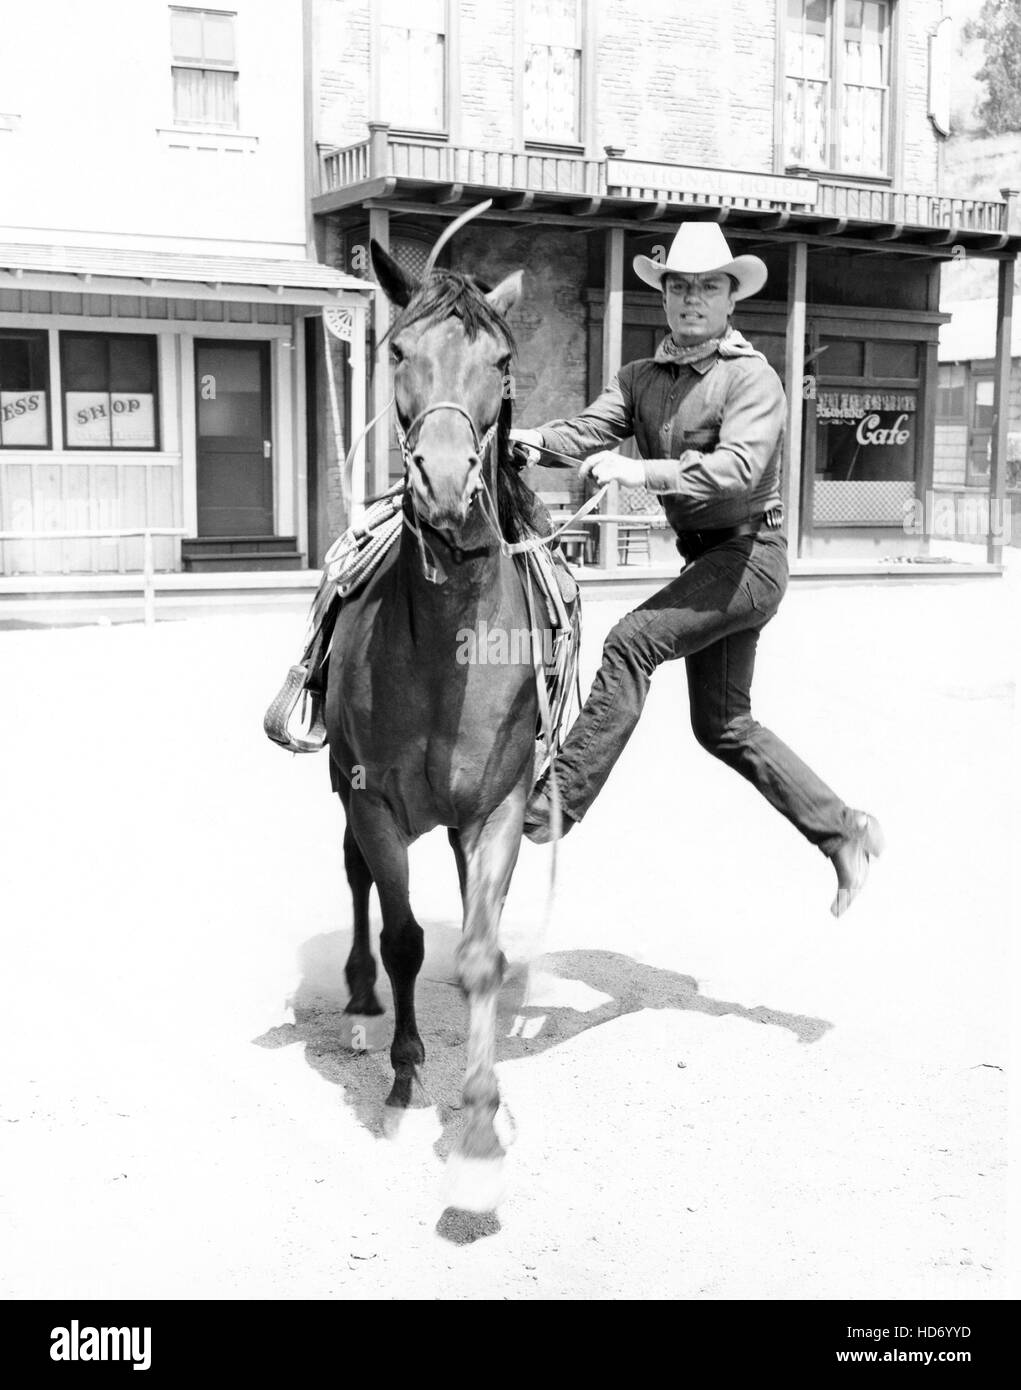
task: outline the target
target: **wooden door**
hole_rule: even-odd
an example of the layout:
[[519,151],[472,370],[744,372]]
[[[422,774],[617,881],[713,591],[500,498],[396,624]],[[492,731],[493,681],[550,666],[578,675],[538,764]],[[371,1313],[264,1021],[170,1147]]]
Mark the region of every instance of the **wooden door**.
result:
[[195,344],[198,536],[203,537],[260,537],[274,534],[272,437],[271,433],[269,343],[257,342],[202,341]]

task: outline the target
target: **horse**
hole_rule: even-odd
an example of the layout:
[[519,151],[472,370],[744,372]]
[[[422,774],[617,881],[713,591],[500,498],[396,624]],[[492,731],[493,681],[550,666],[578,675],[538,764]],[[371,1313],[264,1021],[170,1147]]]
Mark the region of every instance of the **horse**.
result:
[[455,859],[463,908],[463,932],[456,955],[457,976],[469,1010],[463,1094],[464,1124],[447,1165],[453,1208],[491,1212],[500,1198],[505,1152],[494,1125],[500,1101],[495,1070],[495,1007],[507,964],[497,941],[502,909],[517,859],[535,759],[538,696],[533,664],[526,660],[500,663],[465,660],[465,632],[543,633],[547,616],[531,619],[525,583],[504,541],[524,536],[535,500],[511,460],[510,396],[505,387],[515,345],[505,317],[522,293],[521,270],[490,289],[466,274],[430,270],[421,282],[411,277],[373,240],[370,251],[377,280],[399,313],[389,333],[398,433],[405,459],[402,533],[362,591],[344,602],[335,625],[328,669],[325,716],[332,782],[345,811],[344,860],[354,906],[354,936],[344,971],[350,993],[347,1014],[379,1014],[367,903],[375,882],[382,911],[381,957],[391,985],[396,1019],[390,1055],[395,1078],[386,1105],[407,1108],[425,1053],[415,1016],[415,981],[424,958],[424,935],[409,903],[409,844],[436,827],[445,827]]

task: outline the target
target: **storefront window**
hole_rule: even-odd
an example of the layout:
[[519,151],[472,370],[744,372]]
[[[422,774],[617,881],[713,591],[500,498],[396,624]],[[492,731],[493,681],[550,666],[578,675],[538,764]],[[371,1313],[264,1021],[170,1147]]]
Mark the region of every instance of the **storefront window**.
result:
[[65,441],[68,448],[149,450],[158,448],[156,417],[157,390],[156,339],[151,335],[91,334],[71,332],[60,334]]
[[47,335],[45,331],[0,330],[0,448],[45,448],[49,446],[49,396]]
[[815,463],[812,493],[812,521],[815,526],[898,525],[903,521],[905,504],[914,502],[919,459],[920,355],[919,344],[890,339],[869,340],[834,338],[821,340],[818,360],[820,377],[814,404],[815,427]]

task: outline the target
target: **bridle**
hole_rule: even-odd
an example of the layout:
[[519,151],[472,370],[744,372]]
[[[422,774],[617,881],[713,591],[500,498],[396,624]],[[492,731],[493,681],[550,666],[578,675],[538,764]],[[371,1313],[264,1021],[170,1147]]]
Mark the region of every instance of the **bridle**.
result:
[[[405,466],[403,488],[410,505],[403,509],[404,523],[416,537],[422,562],[424,576],[429,583],[443,584],[447,576],[422,534],[421,525],[410,491],[410,473],[413,457],[412,437],[416,431],[420,434],[422,423],[427,416],[441,410],[451,410],[461,415],[469,423],[474,451],[480,461],[482,485],[474,496],[485,496],[488,504],[495,512],[495,503],[486,474],[487,456],[498,429],[498,420],[480,437],[475,423],[469,412],[457,402],[440,401],[429,405],[415,416],[405,431],[395,410],[395,430]],[[495,525],[488,509],[483,507],[483,515],[502,543],[503,539],[497,519]]]

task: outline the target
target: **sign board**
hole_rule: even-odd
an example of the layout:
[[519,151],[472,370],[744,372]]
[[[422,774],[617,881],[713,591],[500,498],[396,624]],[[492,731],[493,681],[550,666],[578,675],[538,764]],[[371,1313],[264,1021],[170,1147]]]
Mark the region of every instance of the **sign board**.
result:
[[791,203],[807,207],[814,206],[818,198],[817,180],[727,170],[608,158],[606,173],[608,190],[611,196],[625,190],[641,189],[682,199],[685,195],[714,198],[721,202],[755,201],[782,204]]

